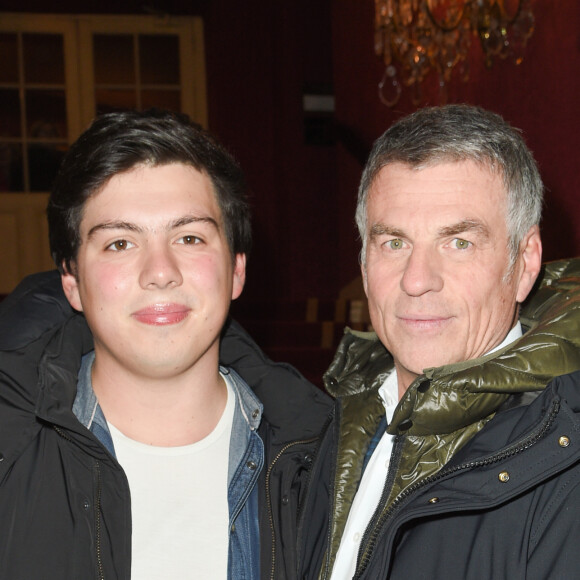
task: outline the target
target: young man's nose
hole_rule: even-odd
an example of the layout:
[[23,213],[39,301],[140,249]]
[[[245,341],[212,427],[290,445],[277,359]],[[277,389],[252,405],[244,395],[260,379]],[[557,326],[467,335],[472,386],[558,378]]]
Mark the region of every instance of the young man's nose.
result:
[[140,283],[143,288],[163,288],[181,285],[183,278],[178,264],[175,257],[169,248],[165,247],[149,249],[144,258],[140,275]]

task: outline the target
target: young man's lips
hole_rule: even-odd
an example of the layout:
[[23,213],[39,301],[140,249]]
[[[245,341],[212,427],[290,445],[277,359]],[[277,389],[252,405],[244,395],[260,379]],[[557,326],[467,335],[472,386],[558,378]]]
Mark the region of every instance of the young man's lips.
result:
[[132,314],[135,319],[142,323],[152,325],[166,325],[177,324],[186,318],[190,312],[190,308],[179,304],[156,304],[137,311]]

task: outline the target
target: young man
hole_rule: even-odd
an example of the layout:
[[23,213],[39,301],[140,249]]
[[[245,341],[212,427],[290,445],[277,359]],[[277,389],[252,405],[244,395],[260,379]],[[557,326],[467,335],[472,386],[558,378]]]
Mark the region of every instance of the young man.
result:
[[543,186],[535,163],[520,134],[497,115],[465,104],[423,109],[395,124],[375,142],[358,191],[357,222],[362,240],[361,267],[374,333],[347,332],[326,377],[327,390],[338,397],[336,433],[327,464],[332,466],[329,538],[321,579],[434,579],[449,580],[523,578],[539,580],[576,577],[580,568],[580,394],[579,288],[580,264],[577,259],[550,264],[541,272],[540,218]]
[[[64,579],[295,578],[305,551],[298,542],[308,474],[329,409],[328,398],[289,368],[271,363],[236,324],[226,324],[230,302],[242,293],[251,238],[250,220],[241,171],[229,154],[203,131],[177,115],[152,111],[111,114],[98,118],[68,151],[49,201],[48,214],[51,248],[70,310],[50,274],[30,279],[1,305],[0,314],[0,558],[3,577],[14,579]],[[220,365],[220,338],[225,324],[228,357],[252,383],[253,391],[234,369]]]

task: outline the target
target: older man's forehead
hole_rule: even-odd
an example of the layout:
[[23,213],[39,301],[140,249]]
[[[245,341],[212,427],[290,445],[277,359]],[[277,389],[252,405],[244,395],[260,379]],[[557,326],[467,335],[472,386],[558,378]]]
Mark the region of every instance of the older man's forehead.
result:
[[[375,174],[370,184],[367,197],[367,207],[372,200],[390,191],[388,180],[395,178],[400,182],[408,180],[410,184],[425,171],[442,167],[448,168],[458,175],[467,171],[473,171],[473,180],[486,176],[494,182],[494,190],[503,194],[506,203],[509,195],[502,171],[490,162],[471,159],[454,160],[450,159],[442,159],[438,162],[415,165],[397,161],[382,166]],[[429,188],[425,188],[426,193],[430,192]]]

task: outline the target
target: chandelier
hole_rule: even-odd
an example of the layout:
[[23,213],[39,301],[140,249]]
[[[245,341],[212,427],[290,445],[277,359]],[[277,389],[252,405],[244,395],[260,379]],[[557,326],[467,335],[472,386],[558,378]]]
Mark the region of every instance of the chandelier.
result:
[[469,77],[468,54],[473,36],[478,37],[482,47],[486,64],[489,68],[496,57],[504,59],[509,56],[518,64],[522,63],[525,46],[534,29],[534,20],[529,0],[375,0],[375,52],[384,61],[385,71],[379,86],[379,97],[386,106],[394,106],[402,94],[402,85],[413,88],[413,100],[417,105],[421,100],[421,83],[432,70],[437,73],[443,102],[446,100],[446,88],[455,68],[465,82]]

